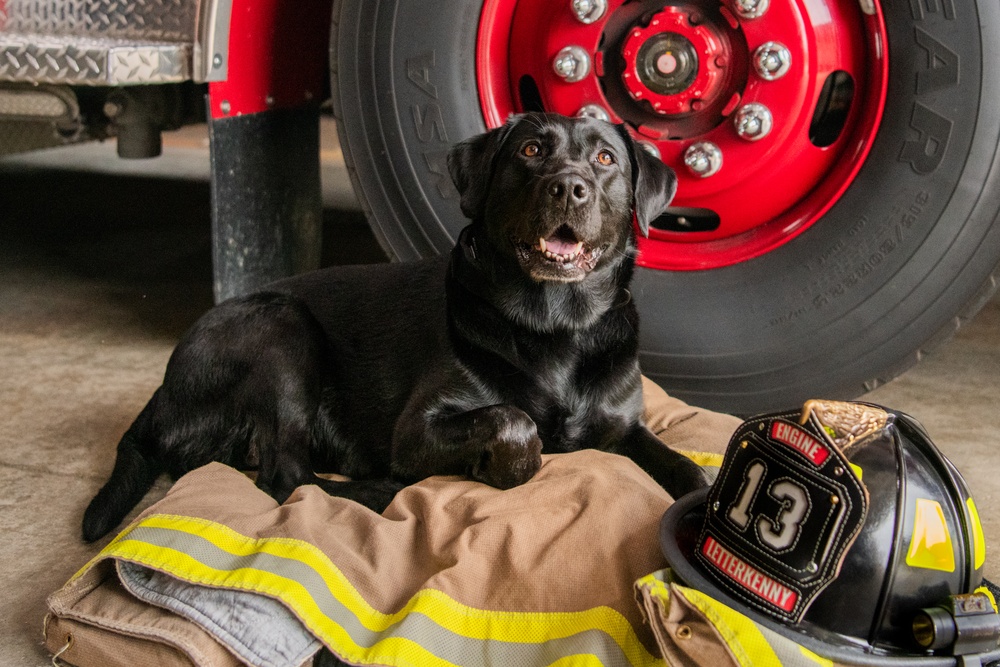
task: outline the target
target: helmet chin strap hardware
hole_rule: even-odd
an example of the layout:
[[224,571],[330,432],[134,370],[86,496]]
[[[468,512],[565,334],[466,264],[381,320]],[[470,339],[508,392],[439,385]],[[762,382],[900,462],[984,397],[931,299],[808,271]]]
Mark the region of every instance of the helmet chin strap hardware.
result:
[[994,650],[1000,641],[1000,616],[996,613],[988,596],[983,593],[975,592],[968,594],[951,595],[942,605],[920,610],[915,617],[912,624],[914,640],[924,649],[937,651],[966,658],[959,665],[981,665],[977,654]]

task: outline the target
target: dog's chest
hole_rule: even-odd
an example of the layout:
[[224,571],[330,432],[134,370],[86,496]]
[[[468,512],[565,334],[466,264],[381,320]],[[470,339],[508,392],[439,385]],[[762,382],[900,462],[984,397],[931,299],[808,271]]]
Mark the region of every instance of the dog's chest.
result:
[[527,358],[528,364],[509,388],[508,399],[529,414],[536,423],[546,452],[562,452],[597,446],[616,436],[621,425],[632,418],[630,400],[634,393],[630,387],[638,381],[638,371],[635,363],[619,357],[612,350],[594,350],[582,340],[560,340],[556,338],[550,345],[540,346]]

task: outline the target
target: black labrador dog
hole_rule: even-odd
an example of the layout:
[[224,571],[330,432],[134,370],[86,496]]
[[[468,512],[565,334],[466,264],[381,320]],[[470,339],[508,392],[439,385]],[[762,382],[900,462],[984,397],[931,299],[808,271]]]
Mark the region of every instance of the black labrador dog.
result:
[[[629,456],[676,497],[706,484],[698,466],[664,446],[640,421],[643,407],[637,353],[638,315],[628,289],[636,252],[634,220],[643,233],[669,203],[677,186],[674,173],[635,144],[623,128],[591,119],[529,113],[453,147],[447,163],[470,222],[449,257],[411,263],[327,269],[280,281],[262,293],[226,301],[205,314],[183,338],[169,359],[163,383],[119,442],[113,475],[88,506],[83,523],[83,539],[93,542],[118,525],[163,470],[175,477],[213,460],[258,472],[257,484],[281,503],[299,485],[312,483],[381,512],[403,485],[436,474],[460,474],[504,490],[528,481],[540,467],[540,454],[596,448]],[[353,481],[331,481],[316,477],[315,472],[341,472]]]

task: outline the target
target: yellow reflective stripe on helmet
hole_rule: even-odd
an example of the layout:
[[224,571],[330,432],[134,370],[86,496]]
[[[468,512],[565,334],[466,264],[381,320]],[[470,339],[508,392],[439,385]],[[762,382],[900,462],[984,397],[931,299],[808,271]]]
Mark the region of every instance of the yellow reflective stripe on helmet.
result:
[[[398,665],[453,665],[416,642],[444,631],[448,650],[459,655],[464,650],[481,657],[493,653],[499,659],[515,659],[511,664],[523,664],[523,656],[544,657],[552,665],[573,657],[573,664],[600,663],[596,653],[638,666],[663,664],[643,647],[629,622],[612,608],[599,607],[579,612],[552,613],[494,612],[471,608],[434,589],[419,591],[398,613],[384,614],[374,609],[321,550],[306,542],[289,538],[250,538],[220,524],[201,519],[168,515],[150,515],[121,535],[102,552],[102,557],[121,558],[157,569],[192,583],[254,591],[279,599],[292,609],[312,632],[353,662]],[[536,651],[537,644],[548,648]]]
[[905,559],[908,566],[954,573],[956,565],[953,541],[947,526],[943,509],[936,500],[917,497],[916,502],[912,535]]
[[987,596],[995,612],[999,613],[997,602],[992,592],[985,586],[981,586],[976,588],[974,592],[983,594]]
[[986,555],[985,539],[979,515],[974,500],[970,497],[966,499],[966,503],[972,522],[972,538],[974,550],[974,566],[977,570],[984,564]]

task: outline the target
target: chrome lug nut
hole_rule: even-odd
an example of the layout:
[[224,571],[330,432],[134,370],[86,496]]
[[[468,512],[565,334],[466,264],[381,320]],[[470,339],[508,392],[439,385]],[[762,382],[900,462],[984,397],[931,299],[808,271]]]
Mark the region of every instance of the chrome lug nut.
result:
[[606,0],[571,0],[571,6],[575,16],[581,22],[585,24],[590,24],[602,18],[606,12],[607,8],[607,4]]
[[692,173],[703,178],[711,176],[718,172],[722,165],[722,152],[713,142],[701,141],[693,144],[687,148],[684,154],[684,163]]
[[571,83],[583,80],[588,74],[590,70],[590,59],[588,54],[583,48],[574,45],[565,47],[557,53],[553,61],[553,68],[557,75]]
[[601,120],[606,122],[610,122],[611,118],[608,112],[601,106],[597,104],[587,104],[580,108],[576,113],[576,117],[587,117]]
[[791,63],[791,54],[787,47],[778,42],[770,41],[758,47],[754,52],[752,60],[755,70],[760,77],[769,81],[777,79],[785,75],[789,70]]
[[646,141],[638,141],[639,145],[648,153],[657,159],[661,159],[661,154],[659,148],[654,144],[650,142]]
[[761,17],[767,10],[769,6],[769,0],[733,0],[732,5],[733,9],[741,18],[748,19],[753,19]]
[[741,107],[734,115],[734,124],[738,135],[742,138],[749,141],[756,141],[766,136],[771,131],[773,122],[772,114],[767,107],[759,103],[750,103]]

